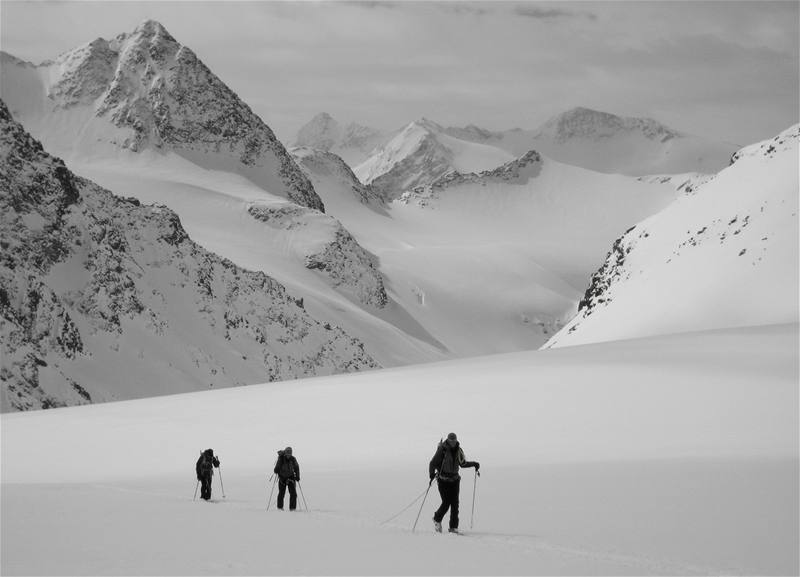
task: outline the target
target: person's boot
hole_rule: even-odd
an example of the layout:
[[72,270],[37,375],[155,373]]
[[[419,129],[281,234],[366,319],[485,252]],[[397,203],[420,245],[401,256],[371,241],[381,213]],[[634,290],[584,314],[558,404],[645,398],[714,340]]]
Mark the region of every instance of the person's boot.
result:
[[452,527],[449,528],[449,533],[453,533],[458,534],[459,532],[458,528]]
[[436,532],[441,533],[442,533],[442,524],[434,518],[433,520],[434,522],[434,527]]

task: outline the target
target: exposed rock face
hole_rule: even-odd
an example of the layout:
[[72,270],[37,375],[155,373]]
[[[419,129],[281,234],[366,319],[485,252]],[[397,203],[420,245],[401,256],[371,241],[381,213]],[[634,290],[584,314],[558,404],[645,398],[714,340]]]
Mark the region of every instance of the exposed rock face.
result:
[[384,308],[389,300],[385,290],[382,276],[378,270],[378,259],[359,245],[349,232],[340,226],[336,232],[333,241],[327,244],[322,252],[307,256],[306,262],[307,268],[321,271],[329,277],[334,287],[341,288],[352,293],[359,302],[377,308]]
[[715,175],[681,175],[675,181],[683,195],[662,211],[632,227],[615,241],[604,263],[593,275],[576,315],[545,346],[553,347],[668,333],[751,325],[796,322],[798,313],[797,295],[798,287],[798,145],[800,130],[796,124],[773,138],[744,148],[734,154],[730,166]]
[[142,206],[139,201],[121,199],[91,182],[73,175],[60,160],[52,157],[12,119],[4,103],[0,102],[0,333],[2,410],[23,410],[131,398],[373,368],[377,366],[361,344],[338,328],[322,325],[307,314],[301,303],[288,295],[282,285],[264,274],[247,271],[199,247],[187,236],[176,214],[163,207]]
[[354,169],[356,176],[363,182],[369,184],[387,201],[393,201],[409,190],[430,184],[451,171],[468,172],[477,172],[499,166],[513,159],[512,155],[498,148],[477,142],[461,140],[448,133],[447,129],[425,117],[409,124],[387,143],[376,149],[370,157]]
[[550,136],[557,142],[563,142],[576,137],[600,139],[626,132],[638,132],[649,139],[664,142],[672,138],[683,136],[679,133],[652,119],[644,118],[622,117],[609,113],[581,107],[577,107],[560,114],[546,122],[539,130],[540,134]]
[[[47,96],[56,111],[81,106],[91,107],[95,117],[110,122],[118,131],[93,126],[91,131],[100,140],[134,151],[140,151],[148,147],[174,151],[201,165],[240,172],[270,192],[287,198],[298,204],[324,212],[324,206],[309,181],[296,165],[270,128],[187,47],[180,44],[157,22],[147,19],[130,34],[122,34],[111,40],[98,39],[62,55],[55,61],[40,64],[54,80],[47,88]],[[12,82],[10,76],[3,81]]]
[[503,182],[511,184],[524,184],[538,175],[541,170],[542,158],[536,151],[531,150],[521,157],[494,169],[480,172],[463,174],[456,171],[451,171],[436,179],[430,184],[416,187],[412,190],[403,194],[399,200],[404,203],[415,203],[421,206],[431,206],[438,198],[442,191],[465,183],[474,183],[483,184],[491,182]]
[[382,174],[370,182],[371,186],[385,199],[392,200],[404,191],[435,181],[448,172],[452,170],[452,153],[438,142],[434,136],[429,134],[423,138],[414,154],[407,156],[394,165],[389,171]]
[[317,247],[300,256],[305,259],[305,266],[325,276],[327,282],[339,291],[351,297],[361,304],[376,308],[383,308],[389,301],[386,293],[382,276],[378,269],[379,265],[377,257],[365,250],[337,220],[315,211],[291,205],[264,205],[254,204],[248,208],[249,215],[273,228],[291,231],[297,237],[301,237],[305,234],[315,237],[319,236],[321,230],[329,230],[322,242],[315,243]]
[[306,147],[292,148],[291,152],[299,165],[309,176],[330,177],[340,182],[351,189],[354,196],[361,203],[369,206],[382,207],[386,204],[372,186],[362,184],[355,175],[349,165],[341,158],[335,154]]

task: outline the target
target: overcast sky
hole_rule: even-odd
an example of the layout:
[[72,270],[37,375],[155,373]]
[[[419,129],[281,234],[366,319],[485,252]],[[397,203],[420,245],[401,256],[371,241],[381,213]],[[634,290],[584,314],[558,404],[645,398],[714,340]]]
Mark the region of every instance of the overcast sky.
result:
[[674,128],[716,139],[745,144],[771,136],[798,120],[799,2],[442,2],[14,2],[0,1],[0,49],[37,63],[98,37],[108,38],[131,30],[146,17],[160,21],[179,41],[189,47],[275,130],[279,137],[290,145],[299,127],[319,111],[327,111],[342,122],[354,121],[384,128],[396,128],[423,115],[446,125],[476,124],[490,129],[533,128],[554,114],[574,106],[585,106],[624,115],[651,116]]

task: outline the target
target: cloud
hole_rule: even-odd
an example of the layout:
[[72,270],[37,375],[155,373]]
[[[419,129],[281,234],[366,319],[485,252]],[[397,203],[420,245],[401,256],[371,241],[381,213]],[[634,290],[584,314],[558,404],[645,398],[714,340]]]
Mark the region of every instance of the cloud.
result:
[[398,7],[399,2],[392,0],[344,0],[340,2],[342,5],[354,6],[367,9],[393,9]]
[[563,19],[581,19],[596,20],[597,16],[593,13],[586,11],[572,11],[559,8],[549,8],[533,5],[524,4],[514,6],[514,14],[524,17],[539,20],[546,20],[553,21]]
[[494,10],[490,9],[487,5],[469,2],[470,3],[454,2],[446,2],[439,5],[443,11],[456,14],[466,14],[476,16],[483,16],[494,12]]

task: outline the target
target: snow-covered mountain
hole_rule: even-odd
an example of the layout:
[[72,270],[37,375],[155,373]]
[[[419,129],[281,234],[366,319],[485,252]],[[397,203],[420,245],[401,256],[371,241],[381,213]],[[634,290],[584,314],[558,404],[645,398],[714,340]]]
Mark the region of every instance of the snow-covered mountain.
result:
[[443,346],[451,355],[466,356],[539,347],[574,314],[585,283],[605,255],[604,247],[633,223],[660,210],[681,194],[669,179],[649,180],[597,173],[546,159],[533,151],[498,167],[478,173],[447,172],[431,185],[417,186],[383,208],[375,201],[365,203],[352,173],[334,167],[341,165],[320,153],[307,153],[300,163],[328,208],[379,261],[388,295],[410,316],[405,320],[398,318],[393,322],[427,342]]
[[405,192],[431,183],[444,174],[453,170],[463,173],[478,172],[494,168],[534,150],[557,161],[604,173],[616,173],[634,176],[682,173],[715,173],[727,165],[737,146],[713,141],[675,131],[651,119],[624,117],[585,108],[574,108],[552,118],[535,130],[514,129],[505,131],[491,131],[471,124],[464,127],[445,127],[425,118],[408,125],[385,144],[375,150],[369,158],[354,168],[355,173],[363,183],[370,183],[387,198],[396,198]]
[[380,195],[376,193],[370,185],[365,185],[360,182],[344,159],[333,153],[312,147],[296,147],[289,150],[297,162],[313,183],[317,180],[330,184],[335,183],[341,185],[340,193],[330,198],[326,197],[326,206],[328,202],[336,205],[338,210],[333,210],[330,206],[331,214],[340,214],[349,204],[353,197],[360,203],[376,210],[385,210],[386,204]]
[[674,130],[650,118],[622,117],[610,113],[579,107],[566,111],[553,117],[534,130],[515,129],[499,132],[490,131],[472,126],[464,128],[447,128],[447,132],[455,137],[503,149],[518,156],[532,149],[554,160],[601,172],[626,174],[635,176],[694,172],[715,173],[728,165],[731,156],[739,147],[733,144],[713,141]]
[[372,152],[375,148],[386,143],[397,131],[384,131],[352,122],[343,126],[327,113],[323,112],[318,114],[313,118],[298,131],[295,142],[295,147],[305,147],[333,153],[340,157],[350,166],[355,166],[364,161]]
[[281,284],[261,272],[250,272],[198,246],[186,234],[177,215],[163,206],[143,206],[137,199],[123,199],[72,173],[61,160],[51,156],[13,118],[0,100],[0,339],[2,411],[17,410],[135,398],[378,367],[361,344],[337,327],[319,322],[306,313],[302,301],[289,295]]
[[120,149],[138,152],[148,149],[173,152],[205,168],[229,171],[243,175],[270,193],[287,198],[300,205],[323,211],[324,207],[309,181],[298,168],[270,128],[187,47],[180,44],[157,22],[147,19],[130,34],[120,34],[110,41],[100,38],[39,65],[30,64],[4,53],[0,54],[2,69],[0,94],[15,117],[37,138],[46,143],[48,149],[72,162],[77,159],[102,155],[113,156]]
[[386,199],[397,199],[402,193],[415,187],[428,184],[450,171],[475,172],[493,168],[512,160],[515,156],[498,148],[464,140],[452,136],[439,124],[424,118],[408,125],[386,144],[380,147],[365,161],[354,168],[354,172],[363,183],[370,184]]
[[[60,57],[57,62],[34,66],[4,54],[2,93],[12,97],[15,113],[42,138],[45,145],[70,157],[70,168],[118,194],[134,197],[142,202],[163,204],[177,212],[191,237],[206,248],[250,270],[262,271],[288,287],[318,318],[376,346],[372,351],[381,364],[419,362],[439,358],[442,351],[420,342],[375,312],[394,308],[388,300],[378,262],[339,221],[321,212],[323,205],[308,178],[258,117],[156,22],[146,21],[131,35],[121,35],[111,41],[98,40]],[[273,175],[283,182],[299,183],[294,192],[310,191],[314,198],[308,202],[261,178],[241,159],[230,157],[240,144],[268,138],[281,165]],[[126,133],[131,140],[117,139],[116,113],[102,112],[109,102],[131,103],[126,118],[140,114],[145,129]],[[69,77],[71,86],[96,88],[77,90],[84,100],[68,103],[59,87],[57,73]],[[97,74],[97,62],[107,61],[116,79],[130,79],[112,90],[104,87],[112,73]],[[229,109],[236,113],[232,126],[218,130],[216,119],[227,121]],[[172,130],[171,121],[179,121],[187,130]],[[181,102],[177,116],[169,107]],[[262,149],[258,161],[265,160],[268,150]]]
[[795,125],[771,139],[743,148],[734,155],[731,165],[712,178],[689,189],[675,202],[657,214],[633,226],[615,242],[604,264],[593,276],[577,314],[546,346],[554,347],[669,333],[728,327],[798,322],[798,189],[798,144],[800,125]]

